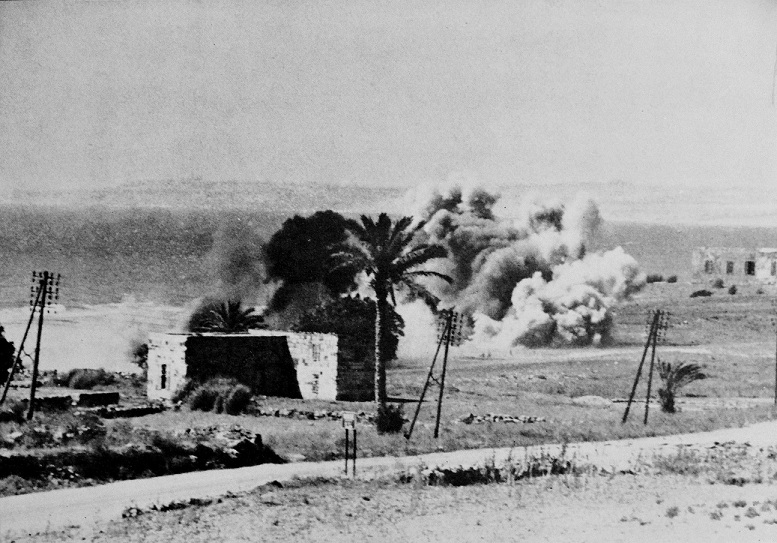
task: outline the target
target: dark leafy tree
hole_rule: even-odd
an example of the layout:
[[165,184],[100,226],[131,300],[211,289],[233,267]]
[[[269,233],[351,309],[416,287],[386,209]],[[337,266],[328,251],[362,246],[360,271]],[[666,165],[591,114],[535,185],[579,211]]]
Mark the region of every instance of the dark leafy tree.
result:
[[380,407],[385,407],[387,398],[386,387],[386,367],[387,355],[384,349],[386,335],[389,329],[391,302],[396,306],[395,287],[407,287],[417,293],[427,291],[415,281],[420,277],[436,277],[451,283],[451,278],[441,273],[417,268],[431,260],[447,256],[447,250],[442,246],[418,242],[415,234],[424,226],[421,222],[414,225],[411,217],[405,217],[393,222],[386,213],[381,213],[376,221],[366,216],[361,216],[361,223],[351,223],[349,227],[359,243],[350,250],[336,255],[341,261],[341,265],[353,269],[363,270],[369,278],[371,287],[375,293],[377,307],[375,319],[375,398]]
[[243,308],[240,300],[230,300],[225,302],[208,302],[202,305],[190,318],[188,325],[189,332],[198,332],[240,333],[253,329],[258,329],[266,327],[262,315],[255,314],[253,308]]
[[[332,333],[337,335],[339,355],[347,360],[361,361],[366,360],[374,360],[374,331],[376,312],[376,304],[373,300],[346,296],[320,305],[302,315],[292,329],[299,332]],[[400,336],[404,334],[404,321],[393,309],[389,308],[388,331],[383,339],[382,350],[387,360],[395,360]]]
[[296,216],[285,221],[282,226],[271,238],[265,248],[268,278],[284,282],[270,305],[272,309],[283,309],[288,301],[295,284],[318,282],[324,284],[331,294],[336,295],[347,292],[355,286],[354,277],[358,270],[352,265],[337,266],[333,265],[332,255],[344,250],[349,237],[347,228],[354,222],[333,211],[319,211],[308,217]]

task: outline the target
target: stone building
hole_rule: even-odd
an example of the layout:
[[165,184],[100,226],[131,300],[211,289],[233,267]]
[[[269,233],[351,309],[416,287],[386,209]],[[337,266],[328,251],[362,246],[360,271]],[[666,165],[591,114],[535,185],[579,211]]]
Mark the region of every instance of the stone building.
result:
[[692,261],[693,273],[692,278],[695,283],[706,283],[720,278],[726,283],[750,283],[777,284],[777,249],[769,248],[754,249],[707,247],[700,247],[694,251]]
[[170,401],[183,387],[187,380],[202,381],[214,376],[232,377],[251,388],[254,394],[309,399],[361,401],[373,399],[371,360],[349,360],[338,351],[338,337],[332,334],[298,333],[281,331],[255,330],[248,333],[234,334],[207,333],[195,334],[176,333],[152,334],[149,338],[147,395],[149,399]]

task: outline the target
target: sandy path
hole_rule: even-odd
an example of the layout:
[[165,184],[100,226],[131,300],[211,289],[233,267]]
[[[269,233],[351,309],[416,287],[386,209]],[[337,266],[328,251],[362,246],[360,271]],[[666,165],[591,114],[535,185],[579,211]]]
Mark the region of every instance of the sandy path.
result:
[[[296,477],[331,477],[340,475],[343,463],[331,462],[257,466],[246,468],[192,473],[112,483],[95,487],[71,489],[0,498],[0,536],[15,533],[33,533],[74,524],[84,526],[120,518],[122,511],[131,506],[146,507],[151,505],[196,497],[212,497],[251,489],[274,480],[286,481]],[[777,446],[777,420],[741,428],[725,429],[701,433],[615,441],[572,444],[567,447],[567,457],[613,471],[631,470],[642,459],[651,455],[672,454],[680,447],[711,447],[724,442],[748,443],[755,448]],[[414,469],[422,465],[439,467],[474,466],[492,461],[499,464],[511,458],[519,459],[543,454],[560,455],[563,445],[546,445],[525,448],[481,449],[396,458],[392,457],[363,459],[358,462],[358,474],[361,479],[400,470]]]

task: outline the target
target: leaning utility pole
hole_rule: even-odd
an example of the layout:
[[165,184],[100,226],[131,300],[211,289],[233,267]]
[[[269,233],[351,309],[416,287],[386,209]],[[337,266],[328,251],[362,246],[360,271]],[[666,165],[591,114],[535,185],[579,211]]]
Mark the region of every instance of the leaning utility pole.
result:
[[30,316],[20,345],[17,350],[16,356],[13,364],[9,371],[0,400],[0,406],[4,403],[15,372],[20,363],[21,355],[24,350],[24,346],[35,315],[34,309],[37,307],[42,292],[38,289],[36,295],[34,303],[31,309]]
[[[427,391],[432,381],[438,384],[439,388],[434,436],[436,439],[439,435],[439,430],[446,375],[449,346],[459,347],[463,341],[462,331],[464,324],[464,315],[450,310],[443,310],[440,315],[438,322],[438,342],[436,351],[433,359],[409,429],[405,434],[406,439],[410,439]],[[439,379],[434,378],[434,368],[440,349],[444,344],[444,351],[441,374]]]
[[31,287],[31,295],[34,291],[36,302],[32,308],[32,312],[39,311],[37,336],[33,367],[29,405],[27,415],[27,420],[31,420],[34,414],[34,407],[39,369],[40,350],[44,318],[44,314],[47,306],[57,301],[59,296],[59,287],[60,275],[46,271],[41,272],[33,272],[33,283],[38,283],[37,292],[35,287]]
[[652,349],[648,373],[647,391],[645,405],[644,424],[648,423],[649,404],[651,395],[653,375],[655,364],[657,343],[664,340],[668,326],[669,313],[662,310],[655,310],[648,313],[647,325],[648,331],[647,338],[640,363],[638,367],[632,388],[622,420],[622,424],[626,422],[628,417],[631,405],[634,399],[648,351]]

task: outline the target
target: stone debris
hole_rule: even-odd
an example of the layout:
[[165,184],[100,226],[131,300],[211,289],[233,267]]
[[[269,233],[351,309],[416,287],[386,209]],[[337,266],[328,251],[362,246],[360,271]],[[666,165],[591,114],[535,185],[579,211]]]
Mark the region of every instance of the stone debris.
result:
[[489,422],[518,423],[526,424],[529,423],[548,422],[544,417],[519,415],[521,416],[515,416],[489,413],[485,415],[476,415],[471,413],[459,421],[468,424],[477,424]]
[[163,403],[147,403],[142,405],[120,407],[116,405],[110,406],[104,406],[88,408],[82,408],[75,411],[74,414],[87,413],[93,413],[103,418],[111,419],[116,418],[127,418],[143,416],[164,412],[167,408]]
[[[311,411],[292,408],[282,408],[280,409],[259,407],[255,413],[260,416],[288,418],[303,420],[325,420],[339,421],[342,419],[343,411],[333,410],[334,411],[324,410],[317,410]],[[375,423],[375,414],[363,411],[359,411],[355,413],[359,422]]]

